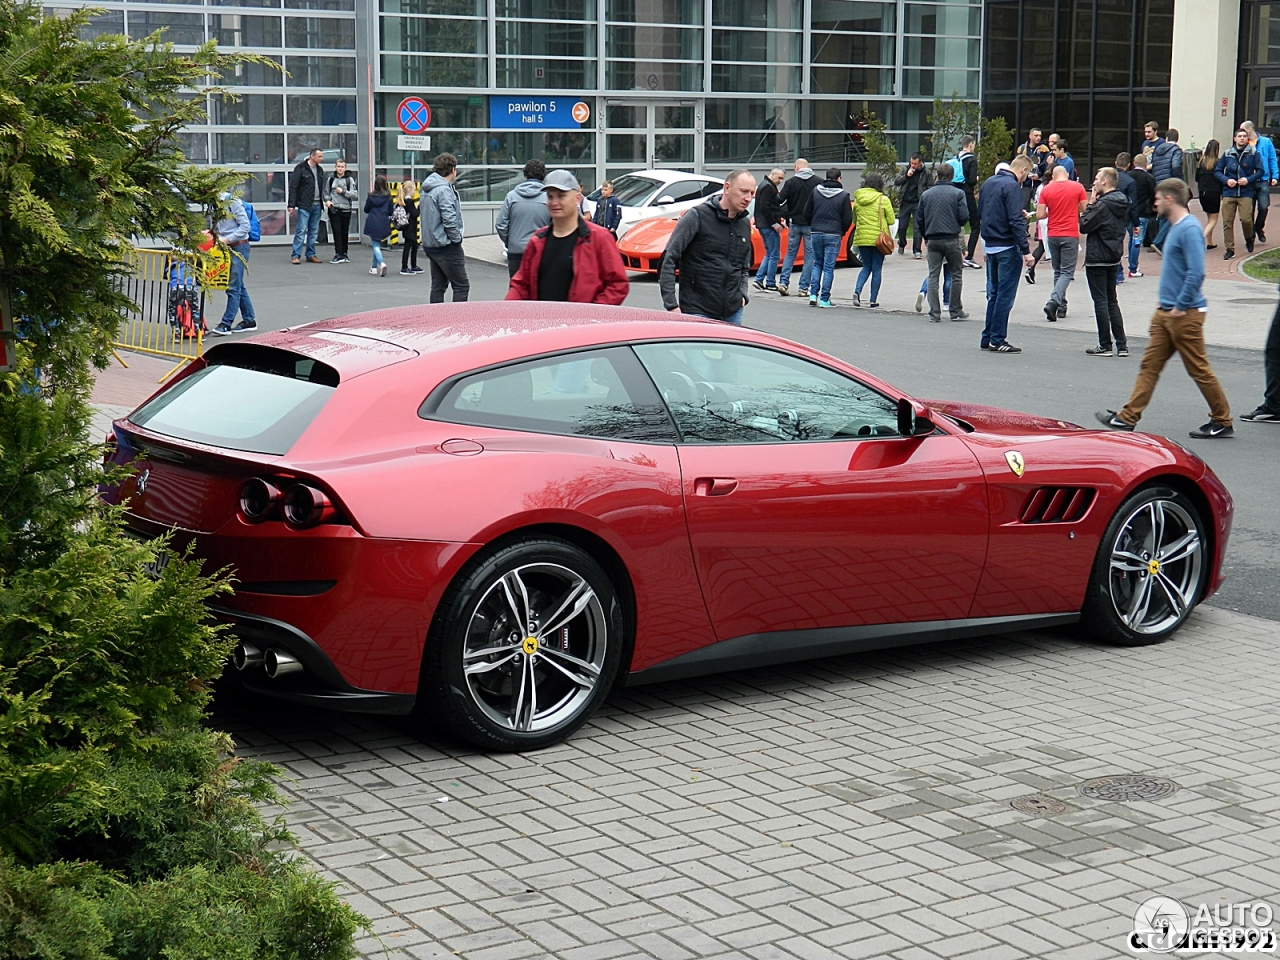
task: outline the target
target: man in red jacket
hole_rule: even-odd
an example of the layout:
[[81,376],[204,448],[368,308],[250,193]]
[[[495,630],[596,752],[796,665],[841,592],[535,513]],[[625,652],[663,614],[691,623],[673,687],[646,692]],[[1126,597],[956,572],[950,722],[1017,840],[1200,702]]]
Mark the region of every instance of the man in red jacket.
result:
[[620,306],[628,294],[629,283],[616,242],[607,230],[580,216],[581,185],[568,170],[553,170],[544,179],[546,201],[551,223],[535,232],[527,244],[519,270],[511,280],[506,299],[583,302]]

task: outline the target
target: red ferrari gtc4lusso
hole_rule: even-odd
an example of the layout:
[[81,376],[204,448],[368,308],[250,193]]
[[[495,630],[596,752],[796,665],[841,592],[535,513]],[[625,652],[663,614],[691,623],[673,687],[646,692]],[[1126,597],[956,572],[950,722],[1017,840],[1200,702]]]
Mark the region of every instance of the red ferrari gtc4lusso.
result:
[[131,531],[191,545],[209,572],[229,566],[237,579],[234,596],[212,609],[240,638],[234,659],[250,689],[298,702],[364,712],[425,713],[431,722],[487,749],[529,749],[558,742],[587,720],[616,683],[639,684],[918,642],[1080,622],[1089,636],[1132,646],[1166,639],[1219,584],[1232,513],[1230,494],[1200,459],[1163,437],[1090,430],[1065,422],[961,403],[921,402],[845,362],[762,332],[635,309],[571,304],[487,302],[400,308],[329,320],[217,346],[115,426],[109,459],[136,469],[108,498],[125,502]]

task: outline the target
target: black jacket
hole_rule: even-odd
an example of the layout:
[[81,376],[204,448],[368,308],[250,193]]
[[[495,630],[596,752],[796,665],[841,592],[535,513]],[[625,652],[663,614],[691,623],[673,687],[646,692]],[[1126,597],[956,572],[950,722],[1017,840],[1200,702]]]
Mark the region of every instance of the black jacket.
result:
[[826,180],[810,193],[807,217],[815,234],[820,233],[841,236],[853,225],[853,212],[851,198],[839,180]]
[[1135,183],[1136,202],[1137,206],[1136,216],[1140,218],[1151,218],[1155,216],[1154,203],[1155,190],[1157,183],[1148,171],[1136,167],[1129,172]]
[[1214,169],[1206,169],[1201,166],[1197,168],[1196,183],[1202,200],[1206,199],[1221,198],[1223,193],[1223,184],[1217,179]]
[[761,230],[770,228],[783,220],[782,208],[778,188],[766,177],[757,190],[755,204],[755,217],[757,229]]
[[959,154],[964,182],[960,185],[968,197],[974,197],[977,185],[977,164],[976,157],[972,152]]
[[785,209],[785,214],[792,224],[808,226],[810,222],[805,213],[810,194],[821,181],[811,169],[805,167],[785,182],[779,195]]
[[920,201],[916,213],[917,231],[924,239],[955,238],[960,235],[962,226],[968,221],[968,206],[966,197],[960,185],[948,182],[938,184],[927,191]]
[[314,177],[309,164],[305,159],[290,172],[288,184],[288,205],[295,208],[310,207],[314,204],[321,203],[323,198],[320,193],[316,192],[315,186],[317,181],[323,185],[327,180],[322,168],[317,164]]
[[1085,267],[1112,266],[1120,263],[1125,253],[1130,219],[1129,200],[1120,190],[1113,190],[1088,205],[1080,217],[1080,232],[1086,234]]
[[900,207],[920,202],[922,195],[934,184],[934,178],[927,168],[923,166],[909,177],[905,171],[894,179],[894,185],[899,188],[899,195]]
[[[748,303],[748,267],[752,251],[750,218],[745,212],[733,218],[721,206],[718,194],[695,207],[680,218],[668,242],[660,270],[659,283],[664,307],[669,310],[678,306],[682,312],[722,320]],[[679,292],[677,301],[676,278],[677,267],[679,271]]]

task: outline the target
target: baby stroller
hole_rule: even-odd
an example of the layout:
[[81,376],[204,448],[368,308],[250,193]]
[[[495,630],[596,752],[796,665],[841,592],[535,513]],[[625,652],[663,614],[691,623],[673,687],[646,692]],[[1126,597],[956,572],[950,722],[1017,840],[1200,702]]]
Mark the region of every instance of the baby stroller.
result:
[[193,339],[201,336],[208,331],[203,314],[203,297],[191,265],[184,260],[169,260],[165,273],[168,283],[168,320],[173,325],[175,339]]

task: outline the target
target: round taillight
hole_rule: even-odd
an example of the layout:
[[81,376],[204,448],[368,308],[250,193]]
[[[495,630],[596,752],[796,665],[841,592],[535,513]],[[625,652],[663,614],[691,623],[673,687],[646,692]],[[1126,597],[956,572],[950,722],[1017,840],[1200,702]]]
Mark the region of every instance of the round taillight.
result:
[[269,518],[281,496],[280,491],[273,485],[259,478],[251,478],[242,486],[240,496],[240,513],[249,523],[259,523]]
[[322,491],[304,484],[295,484],[285,494],[282,507],[285,520],[289,525],[299,529],[313,526],[323,520],[332,510],[327,497]]

